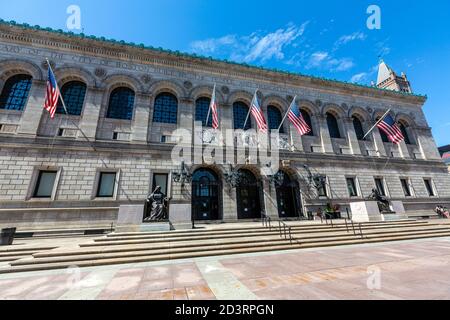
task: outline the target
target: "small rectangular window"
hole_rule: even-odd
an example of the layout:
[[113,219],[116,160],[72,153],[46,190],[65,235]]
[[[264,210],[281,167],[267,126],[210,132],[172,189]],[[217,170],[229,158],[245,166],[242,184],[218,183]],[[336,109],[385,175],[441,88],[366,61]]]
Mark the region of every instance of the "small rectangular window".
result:
[[58,171],[39,171],[38,177],[33,195],[36,198],[51,198],[52,196],[56,178],[57,172]]
[[104,198],[110,198],[114,197],[114,195],[116,180],[117,173],[115,172],[101,172],[99,178],[97,194],[97,197]]
[[412,195],[409,180],[407,179],[401,179],[402,188],[404,193],[405,197],[411,197]]
[[58,131],[57,135],[60,137],[62,137],[64,134],[64,129],[62,128],[61,127]]
[[383,196],[387,196],[384,183],[384,179],[382,178],[375,178],[375,183],[377,191]]
[[113,132],[113,140],[118,140],[118,132]]
[[161,143],[166,143],[167,141],[167,136],[163,135],[162,137],[161,135]]
[[435,196],[435,192],[433,187],[433,183],[432,183],[431,179],[424,179],[424,181],[428,194],[430,197],[434,197]]
[[358,196],[358,192],[357,190],[355,178],[347,178],[347,186],[350,197],[356,197]]

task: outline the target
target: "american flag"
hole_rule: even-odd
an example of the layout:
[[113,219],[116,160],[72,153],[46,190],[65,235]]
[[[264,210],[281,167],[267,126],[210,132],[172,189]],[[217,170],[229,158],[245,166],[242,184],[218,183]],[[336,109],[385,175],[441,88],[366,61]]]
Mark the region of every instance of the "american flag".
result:
[[53,119],[55,115],[59,98],[60,94],[58,86],[54,75],[50,67],[48,69],[48,74],[47,87],[44,108],[50,113],[50,117]]
[[216,98],[216,88],[214,85],[213,93],[210,106],[210,109],[212,113],[212,125],[213,129],[217,130],[219,127],[219,121],[218,108]]
[[267,133],[268,129],[267,123],[265,119],[264,115],[258,101],[257,92],[256,92],[252,101],[251,108],[251,112],[257,123],[257,124],[259,131],[264,132],[262,133]]
[[301,136],[308,134],[311,130],[311,129],[304,119],[298,107],[295,102],[295,98],[290,107],[289,114],[288,112],[288,117],[291,122],[296,128],[300,135]]
[[406,139],[405,138],[401,131],[399,127],[396,123],[392,116],[388,114],[378,123],[377,127],[385,133],[388,137],[390,141],[396,144],[398,144],[402,141]]

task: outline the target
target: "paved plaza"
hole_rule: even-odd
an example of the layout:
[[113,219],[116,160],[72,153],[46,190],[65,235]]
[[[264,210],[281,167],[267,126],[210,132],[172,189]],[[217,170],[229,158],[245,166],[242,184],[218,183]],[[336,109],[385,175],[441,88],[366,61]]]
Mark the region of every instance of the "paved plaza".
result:
[[103,300],[107,299],[156,300],[200,300],[208,299],[231,300],[288,299],[298,300],[321,299],[329,300],[338,299],[427,299],[446,300],[450,298],[450,276],[448,272],[450,264],[450,238],[433,239],[377,244],[253,254],[121,265],[78,269],[74,265],[71,269],[39,272],[8,274],[0,275],[0,299],[36,299]]

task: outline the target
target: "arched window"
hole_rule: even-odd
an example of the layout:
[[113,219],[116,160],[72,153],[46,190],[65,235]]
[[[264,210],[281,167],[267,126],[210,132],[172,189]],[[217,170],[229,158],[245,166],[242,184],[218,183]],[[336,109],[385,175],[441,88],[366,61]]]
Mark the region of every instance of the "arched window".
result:
[[5,83],[0,97],[0,109],[22,111],[24,108],[28,98],[32,83],[32,77],[28,75],[21,74],[10,77]]
[[244,126],[249,110],[248,106],[245,103],[241,102],[234,102],[233,107],[234,129],[241,129],[247,130],[251,129],[252,125],[251,123],[251,119],[249,117],[245,128],[244,127]]
[[209,116],[208,123],[206,123],[210,107],[211,100],[212,99],[204,97],[200,97],[202,98],[197,99],[196,103],[195,118],[196,121],[201,121],[204,128],[205,127],[212,127],[212,113],[209,114]]
[[313,128],[312,123],[311,117],[308,111],[304,110],[305,109],[300,109],[300,111],[306,123],[307,123],[311,130],[310,132],[305,135],[311,136],[314,136]]
[[[67,112],[71,115],[75,115],[77,116],[81,115],[84,103],[85,96],[86,92],[86,85],[82,82],[77,81],[73,81],[67,83],[62,86],[61,90],[61,94],[67,108]],[[57,113],[62,114],[66,114],[62,104],[60,99],[57,108]]]
[[410,140],[409,135],[405,125],[404,124],[400,122],[399,125],[399,127],[405,139],[405,143],[409,145],[411,144],[411,138]]
[[331,113],[327,113],[326,116],[327,123],[331,139],[332,138],[340,139],[341,137],[341,136],[338,124],[336,117],[332,114]]
[[[280,111],[277,107],[273,106],[268,106],[268,122],[269,130],[277,130],[280,126],[282,119],[282,115]],[[279,132],[281,133],[285,133],[284,127],[282,125]]]
[[107,119],[108,118],[127,120],[131,120],[133,115],[133,111],[134,105],[135,95],[134,91],[128,88],[124,87],[121,87],[114,89],[110,95],[109,104],[107,115]]
[[161,93],[156,97],[154,107],[153,122],[158,123],[177,124],[178,108],[178,100],[173,94],[169,93]]
[[352,117],[354,129],[358,140],[364,140],[364,135],[365,135],[362,123],[361,120],[356,116],[354,116]]

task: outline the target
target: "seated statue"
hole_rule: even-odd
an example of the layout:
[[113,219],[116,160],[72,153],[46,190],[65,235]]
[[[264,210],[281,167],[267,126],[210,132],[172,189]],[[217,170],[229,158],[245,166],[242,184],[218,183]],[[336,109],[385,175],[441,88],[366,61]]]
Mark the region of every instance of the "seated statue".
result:
[[377,189],[373,189],[372,192],[372,194],[367,198],[370,200],[376,200],[378,203],[379,208],[381,212],[390,212],[390,204],[388,200],[383,196],[380,193]]
[[147,197],[147,202],[150,207],[150,215],[144,219],[145,222],[156,221],[160,221],[167,220],[167,207],[170,200],[161,190],[161,186],[157,186],[152,194]]

